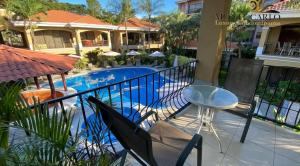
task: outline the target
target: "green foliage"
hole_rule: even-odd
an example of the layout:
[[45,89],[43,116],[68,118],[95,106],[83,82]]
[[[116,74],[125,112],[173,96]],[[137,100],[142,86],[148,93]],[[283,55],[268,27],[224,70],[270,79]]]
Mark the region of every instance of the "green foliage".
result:
[[[76,154],[79,153],[83,153],[76,148],[81,144],[80,139],[79,129],[78,127],[71,137],[70,132],[75,110],[69,109],[63,110],[55,104],[54,105],[40,104],[37,100],[34,107],[30,108],[21,98],[19,94],[22,86],[18,83],[14,83],[10,84],[1,84],[0,89],[0,107],[1,105],[0,124],[1,144],[8,141],[8,138],[2,139],[3,133],[8,137],[9,133],[9,127],[19,131],[15,133],[9,145],[5,143],[5,146],[0,146],[0,165],[93,165],[97,164],[102,165],[109,165],[112,158],[108,153],[103,153],[100,155],[91,156],[91,159],[82,158]],[[105,152],[103,147],[99,147],[101,152]]]
[[88,14],[88,10],[85,5],[77,4],[65,3],[49,0],[43,0],[43,4],[47,7],[48,10],[63,10],[68,11],[79,14]]
[[15,116],[18,111],[18,108],[15,103],[20,100],[20,98],[19,94],[22,88],[20,83],[14,84],[13,85],[1,83],[0,86],[0,109],[1,107],[0,116],[0,148],[8,149],[8,138],[9,134],[8,129],[8,125],[11,121],[15,120]]
[[108,9],[107,13],[104,13],[104,16],[110,16],[114,15],[114,17],[112,17],[110,22],[118,23],[122,23],[126,22],[128,18],[135,17],[135,13],[136,13],[132,6],[132,1],[130,0],[109,0],[108,3]]
[[[244,58],[250,59],[254,59],[256,54],[256,49],[251,47],[242,47],[241,50],[241,57]],[[238,50],[234,50],[235,53],[238,53]]]
[[291,0],[287,2],[287,7],[291,9],[300,9],[300,0]]
[[86,68],[89,61],[88,59],[84,57],[84,58],[79,59],[75,64],[74,66],[76,69],[80,69],[81,70]]
[[266,81],[262,81],[259,85],[257,90],[257,94],[265,100],[269,102],[274,105],[279,106],[283,101],[284,100],[289,100],[293,101],[300,102],[300,97],[296,95],[298,94],[300,90],[300,84],[296,82],[282,81],[279,82],[275,93],[275,89],[269,86]]
[[7,0],[6,3],[6,9],[8,12],[12,12],[15,13],[15,16],[18,16],[25,20],[30,20],[30,17],[38,13],[43,12],[46,10],[46,6],[43,4],[41,0]]
[[201,14],[195,14],[191,16],[187,16],[186,14],[179,12],[169,14],[165,15],[158,16],[152,20],[161,26],[160,31],[164,36],[165,40],[165,44],[164,46],[166,51],[170,54],[175,53],[175,50],[179,49],[183,49],[183,47],[186,43],[191,41],[197,39],[198,33],[198,31],[200,27],[200,20]]
[[88,11],[91,16],[98,17],[100,16],[101,9],[100,2],[99,4],[98,0],[86,0],[87,8]]

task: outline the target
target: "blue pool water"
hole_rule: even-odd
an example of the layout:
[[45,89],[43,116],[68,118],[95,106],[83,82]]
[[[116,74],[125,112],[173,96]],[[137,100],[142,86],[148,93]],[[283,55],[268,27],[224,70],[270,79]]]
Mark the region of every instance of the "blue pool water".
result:
[[[133,121],[140,119],[140,113],[136,109],[139,103],[145,106],[150,105],[152,102],[157,100],[159,96],[158,91],[163,85],[167,83],[171,83],[171,80],[167,79],[162,76],[158,74],[151,74],[155,72],[155,70],[151,68],[137,67],[132,67],[130,68],[119,68],[111,69],[100,71],[92,72],[87,74],[69,78],[67,80],[67,86],[75,89],[79,92],[94,88],[112,84],[147,74],[150,74],[147,78],[143,77],[139,79],[132,80],[131,82],[125,82],[120,85],[110,86],[111,98],[114,108],[129,119]],[[97,91],[98,96],[100,97],[102,101],[109,101],[109,92],[107,88]],[[98,122],[96,116],[93,114],[87,118],[90,123],[94,122]],[[55,87],[63,87],[63,83],[60,81],[55,83]],[[83,98],[87,98],[91,95],[95,96],[94,92],[88,94],[84,94]],[[80,106],[80,102],[78,98],[77,106]],[[81,128],[85,128],[85,124],[82,124]],[[121,107],[121,102],[123,103],[123,107]]]

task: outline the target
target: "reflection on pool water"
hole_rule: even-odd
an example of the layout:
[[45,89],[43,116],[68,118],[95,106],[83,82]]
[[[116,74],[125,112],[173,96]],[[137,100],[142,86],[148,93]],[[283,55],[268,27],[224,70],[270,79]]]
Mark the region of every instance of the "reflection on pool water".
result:
[[[150,74],[149,76],[135,79],[130,82],[125,82],[110,87],[111,96],[113,105],[117,111],[121,113],[130,120],[134,121],[138,120],[141,116],[139,112],[137,111],[138,107],[138,103],[143,106],[148,106],[159,98],[158,90],[166,83],[171,83],[171,80],[165,78],[157,73],[155,73],[155,69],[142,67],[131,67],[129,68],[118,68],[99,71],[93,72],[83,75],[67,78],[67,86],[75,89],[79,92],[94,88],[112,84],[116,83],[143,75]],[[104,88],[96,92],[103,102],[104,101],[109,102],[109,92],[108,88]],[[87,118],[89,123],[98,122],[94,114],[90,114]],[[63,83],[60,81],[55,83],[55,87],[63,87]],[[89,95],[95,96],[94,91],[88,94],[84,94],[83,98],[88,98]],[[84,128],[87,126],[83,123],[80,128]],[[78,98],[77,106],[80,106],[80,102]],[[123,107],[121,107],[121,103],[123,103]]]

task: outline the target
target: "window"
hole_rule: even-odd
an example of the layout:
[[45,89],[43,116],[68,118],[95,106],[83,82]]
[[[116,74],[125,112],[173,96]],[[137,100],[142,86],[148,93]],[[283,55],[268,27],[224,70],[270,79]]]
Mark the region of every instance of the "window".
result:
[[72,46],[72,35],[70,32],[64,31],[60,31],[45,30],[41,31],[38,31],[34,32],[34,37],[35,47],[38,49],[44,49],[61,48],[71,48]]
[[95,35],[93,31],[90,31],[81,33],[80,32],[81,40],[95,40]]
[[204,3],[192,3],[194,4],[189,4],[188,11],[188,13],[196,13],[200,12],[201,8],[202,10],[203,4]]
[[[157,33],[150,33],[151,43],[154,43],[152,44],[160,42],[160,35]],[[146,32],[146,41],[149,42],[149,38],[148,40],[149,36]]]
[[7,30],[5,31],[1,31],[1,38],[0,42],[3,44],[9,45],[10,46],[23,48],[26,47],[25,40],[24,42],[24,37],[23,33],[16,31],[11,30]]

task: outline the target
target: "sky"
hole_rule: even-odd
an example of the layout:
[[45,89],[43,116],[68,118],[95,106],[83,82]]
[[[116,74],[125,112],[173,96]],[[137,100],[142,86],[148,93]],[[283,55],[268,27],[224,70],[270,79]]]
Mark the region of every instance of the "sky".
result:
[[[177,7],[176,0],[161,0],[164,1],[164,5],[161,10],[163,12],[170,13],[168,12],[176,11],[177,9]],[[59,2],[66,2],[76,4],[86,4],[86,0],[59,0]],[[109,0],[98,0],[100,3],[103,9],[104,8],[106,7]],[[140,14],[137,15],[140,17],[142,17],[142,15]]]

